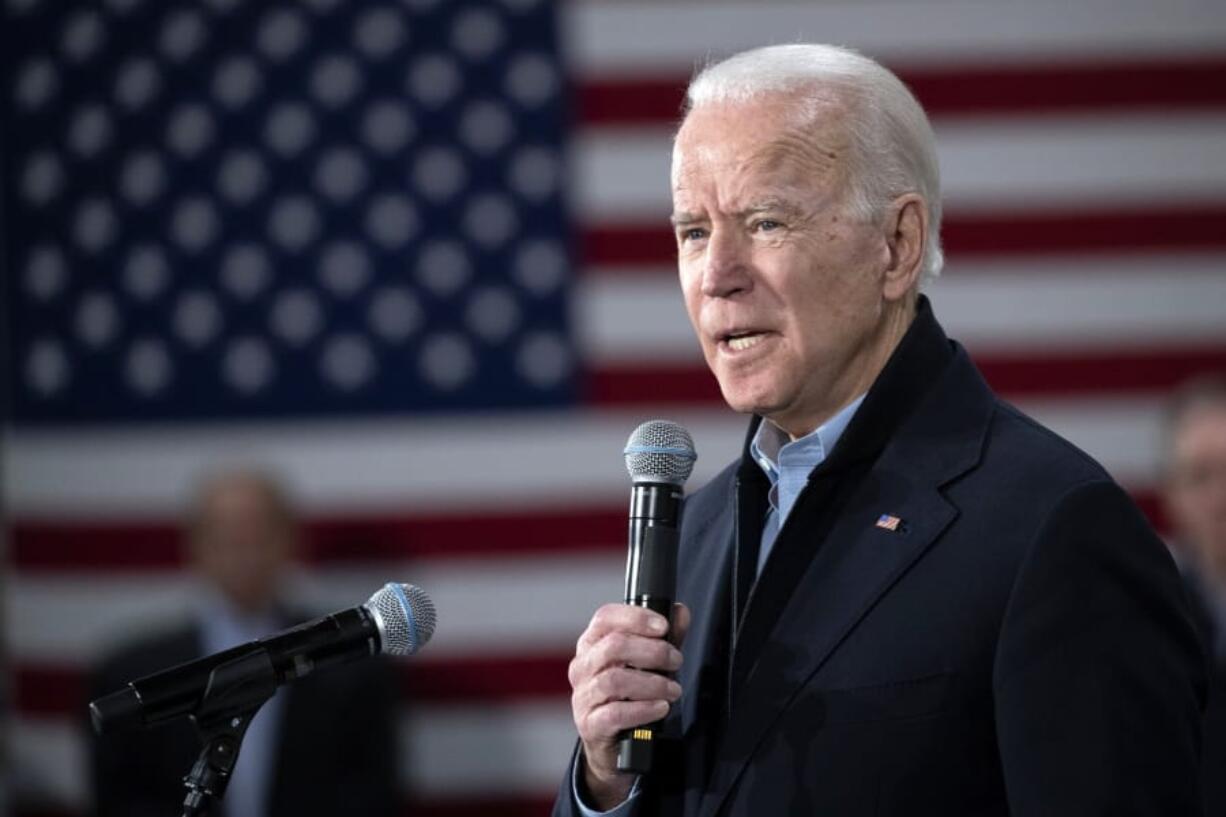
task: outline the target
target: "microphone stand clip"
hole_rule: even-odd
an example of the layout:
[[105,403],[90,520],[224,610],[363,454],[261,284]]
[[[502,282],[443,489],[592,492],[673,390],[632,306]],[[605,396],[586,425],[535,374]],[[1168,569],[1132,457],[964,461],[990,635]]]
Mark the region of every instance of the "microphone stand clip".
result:
[[183,804],[183,817],[204,817],[222,799],[235,766],[243,737],[257,711],[277,690],[277,675],[267,651],[256,649],[232,660],[218,665],[211,673],[207,687],[196,710],[190,717],[203,743],[201,753],[183,782],[188,791]]

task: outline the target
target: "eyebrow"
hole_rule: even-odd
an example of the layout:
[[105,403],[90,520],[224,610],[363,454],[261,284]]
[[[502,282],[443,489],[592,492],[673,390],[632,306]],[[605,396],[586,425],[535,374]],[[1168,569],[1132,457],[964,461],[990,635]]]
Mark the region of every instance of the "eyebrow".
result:
[[751,205],[736,215],[743,216],[766,212],[775,211],[790,215],[800,212],[800,208],[795,204],[782,198],[771,198],[762,200]]
[[[777,198],[772,198],[759,201],[739,211],[733,215],[740,218],[765,212],[776,211],[791,215],[800,212],[800,208],[794,204],[785,200]],[[681,211],[670,216],[669,221],[674,227],[692,224],[706,220],[707,217],[685,211]]]

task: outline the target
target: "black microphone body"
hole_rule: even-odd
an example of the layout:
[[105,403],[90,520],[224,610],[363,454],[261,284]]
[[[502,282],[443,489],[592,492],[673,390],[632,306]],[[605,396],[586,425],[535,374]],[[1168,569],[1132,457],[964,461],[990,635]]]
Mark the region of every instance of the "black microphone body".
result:
[[[624,600],[626,604],[648,608],[670,620],[675,595],[680,522],[683,503],[683,493],[681,485],[658,482],[637,482],[632,486],[628,532],[628,557]],[[654,747],[662,721],[624,731],[619,740],[617,764],[619,770],[641,774],[650,772],[654,764]]]
[[648,608],[669,619],[676,585],[678,534],[682,503],[682,492],[680,486],[664,483],[637,483],[632,487],[628,528],[628,557],[624,603]]
[[[648,608],[670,620],[675,595],[680,524],[683,505],[683,486],[691,473],[696,456],[690,433],[678,424],[664,420],[652,420],[639,425],[630,436],[624,451],[626,466],[632,480],[628,535],[629,545],[624,600],[626,604]],[[655,740],[659,732],[660,721],[623,731],[619,736],[617,766],[620,771],[644,774],[652,770]]]
[[[374,618],[365,607],[359,606],[308,622],[283,632],[185,663],[131,682],[123,689],[100,698],[90,704],[91,719],[97,732],[149,726],[196,712],[207,691],[215,670],[224,666],[241,667],[239,672],[249,676],[252,684],[268,683],[269,667],[276,687],[291,682],[318,669],[374,655],[380,651],[380,634]],[[245,679],[240,675],[239,679],[229,678],[241,684]]]

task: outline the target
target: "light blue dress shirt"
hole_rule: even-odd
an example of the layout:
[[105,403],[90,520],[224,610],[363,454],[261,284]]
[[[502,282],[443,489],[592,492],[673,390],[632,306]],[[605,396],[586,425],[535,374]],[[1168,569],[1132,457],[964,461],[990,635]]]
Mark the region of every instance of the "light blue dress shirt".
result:
[[[227,788],[224,800],[225,811],[228,817],[265,817],[268,812],[268,800],[277,757],[277,736],[285,700],[283,688],[261,707],[249,726],[242,743],[235,769]],[[214,591],[203,591],[197,603],[196,615],[201,627],[204,654],[211,654],[276,633],[285,625],[272,612],[256,615],[246,615],[239,611],[222,596]]]
[[[767,560],[781,529],[807,482],[811,472],[827,458],[850,423],[866,395],[861,395],[808,435],[791,441],[788,434],[767,420],[762,421],[750,445],[750,454],[771,482],[769,497],[770,508],[764,523],[756,571],[760,573]],[[579,765],[577,761],[572,771],[572,789],[582,817],[630,817],[639,786],[637,779],[626,800],[610,811],[598,812],[587,807],[579,795],[578,779]]]
[[764,523],[756,572],[761,572],[783,525],[805,486],[812,471],[828,457],[864,400],[865,395],[861,395],[809,435],[790,441],[787,434],[769,421],[762,421],[750,446],[750,454],[772,483],[768,494],[770,508]]

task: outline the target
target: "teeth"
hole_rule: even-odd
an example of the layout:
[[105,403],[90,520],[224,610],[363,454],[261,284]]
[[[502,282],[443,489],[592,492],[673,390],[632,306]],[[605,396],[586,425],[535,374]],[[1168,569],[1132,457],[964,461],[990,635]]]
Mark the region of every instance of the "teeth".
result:
[[752,334],[743,336],[735,337],[729,339],[728,344],[731,349],[735,351],[742,351],[752,347],[762,340],[763,334]]

